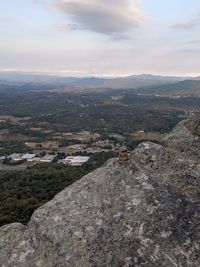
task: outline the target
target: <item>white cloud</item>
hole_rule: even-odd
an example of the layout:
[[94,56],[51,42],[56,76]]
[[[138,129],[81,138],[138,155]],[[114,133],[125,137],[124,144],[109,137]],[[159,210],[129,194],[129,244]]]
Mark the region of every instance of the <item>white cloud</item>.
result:
[[128,31],[137,27],[143,23],[147,16],[144,14],[140,8],[140,0],[77,0],[54,0],[56,4],[68,17],[73,25],[75,24],[77,28],[110,35],[111,34],[122,34]]

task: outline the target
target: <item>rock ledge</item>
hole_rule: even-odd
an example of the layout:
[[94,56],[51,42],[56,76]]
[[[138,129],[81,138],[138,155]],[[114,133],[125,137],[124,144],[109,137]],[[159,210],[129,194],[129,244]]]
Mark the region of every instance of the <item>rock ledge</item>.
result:
[[[200,267],[199,243],[200,239],[200,180],[199,147],[198,122],[184,121],[175,128],[164,141],[164,147],[150,142],[140,144],[133,152],[129,161],[121,163],[116,159],[109,160],[104,166],[87,175],[55,196],[55,198],[34,212],[27,227],[20,224],[12,224],[0,228],[0,266],[5,267],[91,267],[187,267]],[[189,148],[187,153],[185,145]]]

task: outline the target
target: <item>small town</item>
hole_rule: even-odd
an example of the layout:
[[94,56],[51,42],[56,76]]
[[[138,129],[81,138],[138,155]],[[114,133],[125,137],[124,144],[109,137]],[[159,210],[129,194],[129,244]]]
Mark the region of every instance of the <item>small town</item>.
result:
[[0,156],[0,170],[10,170],[25,169],[36,165],[40,163],[55,163],[72,166],[76,167],[81,166],[85,163],[88,162],[92,155],[98,154],[104,152],[108,152],[117,150],[113,143],[109,140],[100,140],[102,141],[97,141],[93,143],[89,146],[83,143],[75,144],[65,147],[59,147],[59,143],[55,141],[47,141],[42,143],[32,142],[25,142],[27,149],[32,149],[23,153],[14,152],[8,155],[4,155]]
[[[4,156],[0,157],[0,161],[1,161],[5,164],[14,163],[14,165],[17,164],[22,164],[26,162],[39,163],[37,162],[45,163],[49,163],[56,162],[54,161],[57,156],[55,153],[55,155],[47,154],[42,157],[40,157],[36,154],[28,153],[23,154],[19,153],[14,153],[8,156]],[[86,156],[69,156],[63,159],[57,160],[55,161],[66,165],[76,166],[80,166],[84,163],[88,161],[90,157]],[[29,166],[31,165],[30,163]]]

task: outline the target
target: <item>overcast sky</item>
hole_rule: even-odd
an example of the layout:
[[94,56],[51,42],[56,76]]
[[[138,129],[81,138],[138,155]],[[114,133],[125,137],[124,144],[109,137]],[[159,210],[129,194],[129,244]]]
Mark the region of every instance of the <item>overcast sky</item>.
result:
[[16,0],[0,0],[0,70],[34,71],[65,75],[103,75],[114,76],[147,73],[169,75],[200,75],[200,0],[194,0]]

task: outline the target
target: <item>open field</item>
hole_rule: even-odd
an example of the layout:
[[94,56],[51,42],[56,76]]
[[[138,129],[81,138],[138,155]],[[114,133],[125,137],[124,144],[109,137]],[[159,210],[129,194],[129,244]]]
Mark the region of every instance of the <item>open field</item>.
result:
[[[11,98],[11,91],[0,89],[0,154],[4,155],[8,149],[8,153],[27,150],[64,151],[66,147],[76,144],[86,144],[89,148],[96,141],[108,139],[116,144],[125,142],[128,146],[131,141],[131,149],[134,141],[141,140],[161,140],[159,134],[163,135],[171,130],[177,122],[200,110],[200,104],[197,98],[193,97],[176,98],[139,95],[137,91],[133,90],[114,90],[87,92],[88,91],[62,94],[62,92],[36,91],[18,91],[14,90]],[[141,130],[146,133],[138,136],[133,134]]]

